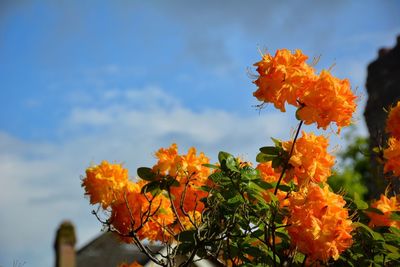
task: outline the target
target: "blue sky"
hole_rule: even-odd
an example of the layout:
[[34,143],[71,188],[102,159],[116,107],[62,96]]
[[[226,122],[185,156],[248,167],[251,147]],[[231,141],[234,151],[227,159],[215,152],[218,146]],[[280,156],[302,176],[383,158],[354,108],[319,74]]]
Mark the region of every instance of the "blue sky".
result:
[[[251,83],[252,64],[260,59],[259,48],[274,53],[277,48],[301,49],[312,58],[321,55],[317,70],[335,65],[333,72],[341,78],[348,77],[361,97],[360,107],[355,120],[360,134],[366,134],[361,113],[366,97],[364,88],[367,64],[376,58],[379,47],[392,47],[400,30],[400,3],[395,1],[260,1],[154,1],[150,3],[143,1],[1,1],[0,6],[0,124],[0,185],[3,191],[0,195],[0,248],[0,266],[12,266],[13,260],[26,262],[26,266],[53,266],[52,247],[55,229],[63,219],[70,219],[76,224],[78,235],[78,247],[87,242],[97,234],[101,227],[90,213],[92,209],[84,198],[79,179],[87,166],[105,159],[124,163],[134,178],[135,168],[154,164],[152,153],[160,147],[177,142],[183,152],[193,145],[213,158],[219,150],[227,150],[253,161],[258,147],[268,143],[269,137],[288,138],[296,123],[291,113],[282,114],[269,107],[259,113],[253,106],[259,103],[251,96],[256,87]],[[336,143],[341,144],[342,140],[328,131]]]

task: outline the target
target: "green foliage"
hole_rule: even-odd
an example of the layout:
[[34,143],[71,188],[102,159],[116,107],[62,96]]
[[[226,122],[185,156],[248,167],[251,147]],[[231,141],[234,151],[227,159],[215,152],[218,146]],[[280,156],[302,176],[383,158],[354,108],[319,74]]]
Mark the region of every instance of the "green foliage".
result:
[[368,190],[364,183],[372,174],[369,153],[369,142],[367,137],[356,137],[349,134],[346,137],[349,144],[343,152],[338,154],[339,166],[339,170],[334,173],[328,180],[328,183],[335,192],[340,192],[344,191],[347,196],[352,197],[356,194],[364,199]]

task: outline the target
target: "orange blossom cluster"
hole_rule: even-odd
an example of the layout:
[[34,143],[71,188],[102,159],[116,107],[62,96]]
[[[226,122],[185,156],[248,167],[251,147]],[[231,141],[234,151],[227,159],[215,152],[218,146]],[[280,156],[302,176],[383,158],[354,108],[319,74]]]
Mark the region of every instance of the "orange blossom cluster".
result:
[[297,192],[293,192],[289,200],[289,207],[291,214],[288,220],[289,227],[287,229],[293,243],[300,251],[308,256],[311,261],[320,260],[326,262],[331,258],[338,260],[339,254],[351,246],[352,242],[352,238],[351,234],[352,228],[347,209],[344,207],[346,203],[342,197],[330,191],[328,184],[321,188],[317,184],[311,183],[307,186],[302,188]]
[[258,100],[267,103],[273,103],[275,107],[284,112],[286,103],[294,106],[298,108],[297,116],[307,124],[316,123],[319,128],[326,129],[332,121],[335,123],[339,132],[341,127],[348,126],[351,122],[352,115],[356,108],[356,96],[352,93],[348,79],[341,80],[335,77],[325,70],[318,75],[315,72],[314,68],[306,63],[307,57],[299,49],[293,53],[287,49],[276,50],[275,56],[268,54],[264,55],[261,61],[255,64],[259,76],[254,82],[258,88],[253,94]]
[[400,221],[395,220],[391,219],[392,212],[396,212],[395,211],[399,212],[400,210],[400,202],[398,198],[399,197],[394,196],[389,198],[382,194],[381,193],[380,199],[375,201],[371,204],[371,207],[379,210],[384,214],[380,214],[375,212],[369,212],[368,215],[370,219],[370,221],[369,226],[373,227],[374,226],[389,226],[400,228]]
[[136,231],[140,239],[147,238],[151,240],[164,240],[165,226],[174,222],[174,217],[167,198],[161,194],[154,197],[149,193],[145,195],[140,192],[145,183],[142,180],[137,183],[133,182],[128,179],[128,171],[119,164],[111,164],[104,160],[100,165],[89,167],[86,171],[86,176],[81,183],[85,190],[85,194],[89,196],[91,204],[100,204],[103,209],[112,212],[108,221],[119,233],[123,241],[128,242],[132,242],[131,232]]
[[184,213],[197,211],[201,212],[204,208],[204,204],[199,200],[202,198],[208,196],[206,192],[199,190],[199,187],[206,184],[210,173],[210,169],[202,165],[209,163],[209,159],[201,152],[197,157],[195,148],[191,147],[186,155],[178,155],[178,148],[176,144],[172,144],[169,148],[160,148],[155,154],[158,160],[158,161],[152,168],[154,172],[163,175],[168,175],[173,177],[178,181],[180,185],[176,187],[171,187],[171,192],[174,197],[173,202],[177,211],[180,216],[184,216]]
[[397,105],[393,108],[389,112],[386,124],[386,129],[391,135],[388,141],[388,147],[384,151],[384,155],[385,160],[384,171],[385,173],[392,172],[394,176],[400,177],[400,101],[398,101]]
[[[293,180],[300,186],[307,184],[311,181],[317,183],[326,182],[328,177],[331,175],[331,169],[334,165],[335,157],[326,152],[329,145],[327,137],[321,136],[317,136],[312,133],[307,134],[304,130],[301,137],[297,139],[292,155],[289,161],[289,168],[286,174],[285,181]],[[289,153],[292,147],[293,141],[282,142],[283,149]]]

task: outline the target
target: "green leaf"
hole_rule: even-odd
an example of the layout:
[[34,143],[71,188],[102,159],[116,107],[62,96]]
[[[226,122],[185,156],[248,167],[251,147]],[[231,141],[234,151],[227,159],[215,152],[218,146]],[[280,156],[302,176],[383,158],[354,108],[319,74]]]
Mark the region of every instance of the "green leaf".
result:
[[267,146],[265,147],[261,147],[259,150],[263,153],[269,155],[276,155],[280,152],[279,151],[275,146]]
[[296,119],[300,121],[302,120],[299,115],[299,111],[303,108],[302,106],[300,107],[296,110],[295,115]]
[[389,230],[394,234],[400,236],[400,229],[399,229],[395,227],[389,227]]
[[263,191],[263,188],[259,185],[256,183],[251,181],[251,182],[248,183],[248,187],[253,190],[257,192],[259,192]]
[[355,192],[354,195],[354,202],[356,205],[358,209],[363,210],[367,209],[368,208],[368,204],[362,200],[357,192]]
[[379,147],[375,147],[371,150],[374,152],[378,154],[382,151],[381,150]]
[[397,257],[400,257],[399,250],[399,248],[386,243],[384,244],[383,245],[383,246],[386,250],[396,254],[399,256]]
[[217,185],[222,179],[226,178],[225,177],[222,172],[214,172],[216,173],[212,173],[209,177],[209,179],[216,183]]
[[213,189],[211,187],[204,185],[199,188],[201,191],[208,192],[209,192]]
[[226,159],[226,167],[230,170],[235,172],[239,172],[239,171],[236,165],[237,165],[236,159],[232,156],[231,156]]
[[269,197],[270,197],[273,202],[278,202],[279,201],[276,195],[275,196],[272,192],[268,192]]
[[256,161],[260,163],[271,161],[278,156],[274,155],[268,155],[261,152],[259,153],[258,153],[256,157]]
[[221,164],[224,160],[226,161],[228,157],[232,157],[232,158],[234,157],[230,154],[226,152],[220,151],[218,155],[218,159]]
[[164,189],[169,189],[167,188],[173,186],[175,187],[179,187],[180,185],[180,184],[176,179],[175,177],[168,176],[167,179],[162,181],[162,183],[161,188]]
[[360,222],[355,222],[352,224],[354,228],[361,228],[368,232],[373,239],[375,240],[384,241],[384,239],[382,235],[381,234],[374,231],[366,225]]
[[281,158],[274,158],[272,161],[272,168],[276,168],[282,165],[282,163],[283,163]]
[[285,232],[276,231],[275,233],[276,235],[277,236],[284,240],[288,240],[290,239],[288,234]]
[[281,147],[282,143],[281,141],[272,137],[271,136],[271,140],[274,142],[275,146],[280,147]]
[[239,204],[243,202],[243,198],[241,197],[242,196],[238,194],[233,197],[227,200],[227,203],[231,205],[235,205]]
[[264,231],[260,229],[255,230],[257,231],[252,232],[250,236],[253,237],[260,237],[264,235]]
[[207,167],[211,169],[220,169],[220,167],[216,165],[210,164],[202,164],[202,166]]
[[398,253],[391,253],[387,254],[387,256],[389,259],[398,260],[400,258],[400,254]]
[[254,180],[258,178],[259,176],[259,172],[256,170],[252,168],[245,168],[247,169],[243,169],[240,171],[241,173],[242,178],[244,178],[244,180]]
[[258,180],[260,181],[257,181],[257,183],[260,187],[264,189],[265,190],[272,189],[275,187],[270,183],[266,182],[262,180]]
[[150,192],[153,196],[155,196],[162,192],[161,188],[161,185],[159,181],[148,182],[145,186],[142,187],[141,192],[142,194]]
[[282,191],[287,192],[291,191],[291,187],[287,185],[281,184],[280,184],[278,188],[278,189]]
[[145,167],[141,167],[137,169],[137,173],[140,178],[147,181],[152,181],[156,179],[156,175],[151,168]]
[[396,221],[400,221],[400,212],[398,211],[393,211],[390,216],[391,219]]
[[218,155],[218,158],[221,165],[221,169],[225,170],[225,168],[235,172],[239,172],[239,171],[236,166],[236,159],[230,154],[226,152],[221,151]]
[[370,207],[364,210],[366,212],[371,212],[376,213],[380,215],[384,215],[384,213],[380,210],[376,208]]

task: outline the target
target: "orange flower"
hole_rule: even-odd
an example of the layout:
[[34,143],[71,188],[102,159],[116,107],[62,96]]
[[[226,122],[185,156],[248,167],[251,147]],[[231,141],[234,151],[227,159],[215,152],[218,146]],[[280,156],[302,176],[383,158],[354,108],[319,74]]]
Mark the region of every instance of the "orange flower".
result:
[[366,214],[370,217],[370,221],[369,225],[370,227],[377,226],[390,226],[400,228],[400,221],[393,220],[390,218],[393,211],[400,211],[400,207],[399,196],[394,196],[388,199],[385,195],[381,194],[380,199],[375,201],[371,204],[371,207],[375,208],[381,211],[384,214],[380,214],[372,212]]
[[[323,136],[317,136],[312,133],[308,134],[303,131],[302,133],[302,137],[297,139],[293,152],[289,162],[290,167],[286,174],[285,180],[288,181],[292,179],[297,179],[298,185],[301,186],[311,181],[316,183],[325,182],[331,174],[331,169],[334,164],[335,157],[331,155],[327,152],[328,145],[328,139]],[[289,141],[285,142],[282,142],[283,149],[289,153],[292,147],[293,141]]]
[[299,97],[299,100],[302,105],[298,110],[297,115],[306,124],[317,123],[317,127],[320,128],[326,129],[331,122],[335,122],[339,132],[341,127],[348,126],[351,122],[352,115],[356,109],[356,105],[355,101],[357,97],[352,93],[348,79],[341,80],[333,76],[328,71],[323,70],[317,79],[315,79],[308,89],[304,91],[304,94]]
[[266,103],[273,103],[275,107],[284,112],[286,103],[298,107],[297,116],[307,124],[316,123],[318,128],[326,129],[332,121],[336,124],[340,133],[341,127],[350,125],[352,115],[356,108],[355,101],[356,97],[351,91],[348,79],[341,80],[331,75],[328,71],[324,70],[318,75],[316,75],[313,68],[305,62],[307,58],[299,49],[292,53],[288,49],[277,50],[275,56],[271,56],[270,54],[264,55],[261,61],[255,64],[259,77],[253,82],[259,87],[253,94],[257,99]]
[[[179,216],[179,219],[180,223],[178,223],[178,221],[175,222],[170,228],[175,234],[175,235],[181,232],[182,230],[182,228],[181,228],[183,225],[184,231],[193,229],[201,223],[201,213],[197,211],[191,211],[193,212],[188,212],[187,215],[185,215]],[[182,223],[182,226],[179,224],[181,223]]]
[[262,60],[254,65],[257,66],[257,71],[259,75],[258,79],[253,82],[259,87],[253,94],[258,100],[268,103],[273,103],[275,107],[285,113],[285,103],[298,106],[297,100],[307,88],[309,84],[314,78],[314,69],[306,63],[307,58],[300,50],[296,50],[293,54],[289,49],[277,50],[274,57],[269,54],[263,55]]
[[318,260],[326,262],[331,258],[337,260],[342,252],[351,246],[352,242],[351,230],[353,230],[351,226],[352,222],[349,218],[347,209],[344,208],[345,202],[341,195],[338,195],[330,191],[327,184],[321,189],[317,184],[311,183],[306,187],[301,188],[299,192],[293,192],[289,199],[289,204],[290,216],[288,220],[289,227],[287,229],[293,243],[300,251],[308,256],[311,261]]
[[155,154],[159,161],[153,167],[154,172],[172,176],[180,183],[180,187],[171,187],[171,192],[174,197],[174,204],[179,214],[182,216],[183,212],[181,209],[181,202],[183,199],[183,207],[185,212],[187,212],[195,210],[200,211],[204,208],[204,204],[199,200],[207,195],[207,193],[198,189],[201,186],[206,184],[210,173],[209,168],[203,166],[203,164],[209,163],[209,159],[201,152],[197,157],[195,148],[191,147],[186,155],[178,155],[178,148],[176,144],[172,144],[168,149],[161,148]]
[[201,183],[207,180],[209,173],[209,169],[202,165],[209,163],[209,159],[201,152],[197,157],[195,148],[191,147],[186,155],[178,155],[178,148],[176,144],[172,144],[168,149],[163,148],[159,149],[154,155],[158,158],[158,162],[153,166],[153,171],[161,174],[162,175],[169,175],[175,177],[179,181],[195,180]]
[[120,197],[119,195],[124,189],[129,180],[128,179],[128,170],[123,168],[120,164],[111,164],[106,161],[102,161],[100,165],[90,167],[86,171],[86,177],[82,181],[82,186],[85,190],[85,195],[89,195],[91,204],[101,204],[102,208],[105,209],[108,207]]
[[386,131],[390,133],[395,138],[400,140],[400,101],[398,101],[396,106],[392,108],[391,109],[388,116],[386,124]]
[[384,157],[386,161],[384,165],[384,172],[387,173],[392,171],[394,176],[400,176],[400,139],[397,139],[393,137],[390,137],[388,141],[388,146],[384,151]]
[[[257,165],[256,169],[260,171],[261,177],[261,179],[268,183],[273,183],[278,181],[280,174],[275,172],[271,165],[271,162],[264,162]],[[286,192],[279,190],[277,192],[277,197],[281,204],[281,205],[285,205],[286,204],[285,199],[287,196],[287,192]],[[274,189],[270,189],[263,192],[263,197],[268,203],[271,199],[270,194],[274,194]],[[283,180],[282,182],[281,180],[281,184],[284,184]]]
[[208,193],[200,190],[198,188],[196,185],[190,183],[186,186],[181,184],[179,187],[171,187],[171,193],[174,197],[173,202],[176,208],[179,215],[183,215],[185,211],[186,212],[190,212],[195,210],[198,211],[202,211],[204,208],[204,203],[199,200],[207,196]]
[[131,186],[127,186],[128,190],[124,197],[124,201],[119,201],[111,206],[111,214],[109,221],[115,229],[119,231],[121,239],[125,242],[129,243],[133,240],[128,236],[132,231],[136,231],[140,239],[159,240],[163,240],[167,235],[165,227],[174,222],[174,217],[170,207],[170,203],[168,199],[161,194],[154,197],[149,193],[145,195],[141,193],[141,188],[145,183],[138,184],[131,182]]

